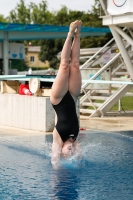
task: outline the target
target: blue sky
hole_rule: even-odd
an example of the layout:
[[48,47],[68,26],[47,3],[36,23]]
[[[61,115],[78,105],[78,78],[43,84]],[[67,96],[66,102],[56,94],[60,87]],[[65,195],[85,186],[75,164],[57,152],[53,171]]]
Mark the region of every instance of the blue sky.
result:
[[[48,4],[48,10],[52,11],[57,10],[59,10],[61,7],[61,5],[66,5],[69,9],[74,10],[86,11],[90,10],[92,5],[94,4],[94,0],[47,0]],[[7,14],[13,9],[14,9],[19,1],[20,0],[0,0],[0,14],[4,15],[5,17],[9,15]],[[31,2],[33,2],[37,4],[41,2],[41,0],[25,0],[25,3],[28,4]]]

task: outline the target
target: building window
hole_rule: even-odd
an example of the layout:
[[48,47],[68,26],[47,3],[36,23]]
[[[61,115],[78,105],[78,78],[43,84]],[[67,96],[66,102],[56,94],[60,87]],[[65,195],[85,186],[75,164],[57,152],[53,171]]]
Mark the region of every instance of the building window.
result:
[[34,62],[35,60],[34,56],[30,56],[30,62]]

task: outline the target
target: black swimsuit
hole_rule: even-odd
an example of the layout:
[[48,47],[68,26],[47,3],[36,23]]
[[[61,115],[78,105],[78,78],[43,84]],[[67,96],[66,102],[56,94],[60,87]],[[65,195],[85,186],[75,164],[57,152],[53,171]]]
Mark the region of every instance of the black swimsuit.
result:
[[68,91],[63,98],[59,104],[55,105],[53,105],[53,107],[57,115],[58,119],[56,126],[55,126],[63,142],[64,142],[70,138],[72,138],[74,142],[75,141],[78,135],[79,131],[79,125],[77,116],[76,111],[75,103],[74,100],[71,95],[69,91]]

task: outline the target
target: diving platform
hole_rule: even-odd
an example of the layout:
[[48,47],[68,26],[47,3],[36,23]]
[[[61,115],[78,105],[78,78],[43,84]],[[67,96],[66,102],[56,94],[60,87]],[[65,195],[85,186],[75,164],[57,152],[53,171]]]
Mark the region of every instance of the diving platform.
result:
[[116,25],[120,27],[131,27],[132,29],[133,25],[133,13],[124,13],[126,14],[116,15],[110,15],[102,16],[103,21],[103,25],[106,26]]

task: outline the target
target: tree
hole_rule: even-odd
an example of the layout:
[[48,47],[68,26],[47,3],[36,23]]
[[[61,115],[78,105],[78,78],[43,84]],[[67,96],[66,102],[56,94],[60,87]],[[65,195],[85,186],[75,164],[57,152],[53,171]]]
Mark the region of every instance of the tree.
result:
[[31,24],[29,23],[36,24],[50,24],[52,22],[53,14],[48,11],[47,8],[47,2],[43,0],[42,1],[42,2],[37,5],[37,4],[30,2],[30,4],[26,6],[25,1],[26,0],[20,0],[20,1],[17,5],[14,10],[13,10],[9,13],[9,17],[8,17],[11,22],[17,22],[27,24]]
[[60,52],[62,48],[64,40],[60,39],[50,39],[48,40],[42,40],[41,43],[41,50],[39,54],[39,59],[43,62],[45,62],[47,60],[49,61],[50,67],[55,68],[57,68],[57,64],[59,63],[59,59],[58,61],[57,56],[58,52]]
[[0,22],[8,22],[8,19],[4,17],[4,16],[0,14]]
[[30,3],[30,4],[29,8],[30,6],[31,15],[31,19],[32,23],[39,24],[51,24],[53,20],[54,17],[52,13],[50,13],[47,9],[47,2],[43,0],[42,2],[37,5],[34,3]]
[[[84,25],[86,26],[95,27],[103,27],[102,23],[102,19],[100,17],[100,4],[99,0],[95,0],[94,5],[93,4],[92,8],[90,12],[89,10],[87,15],[84,15],[84,19],[83,22],[85,21]],[[95,37],[97,36],[86,37],[82,39],[81,40],[81,48],[86,48],[101,47],[105,45],[112,37],[112,34],[110,33],[108,33],[103,36],[99,36]]]
[[100,16],[100,9],[101,5],[99,0],[95,0],[94,5],[92,7],[91,11],[88,12],[91,14],[93,14],[97,16]]
[[29,5],[28,8],[26,7],[25,2],[24,0],[20,0],[20,3],[17,3],[17,5],[14,10],[11,10],[9,14],[9,17],[8,17],[10,21],[11,22],[24,23],[26,24],[31,23],[31,11]]
[[53,23],[56,25],[68,25],[69,19],[68,12],[69,12],[67,7],[66,6],[62,6],[62,8],[58,11],[53,13],[54,17],[55,15]]
[[11,67],[13,69],[18,69],[18,71],[25,71],[29,68],[28,67],[24,61],[25,60],[12,59],[11,62],[12,62]]

